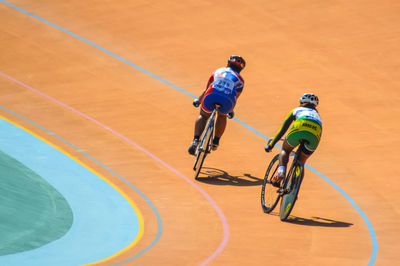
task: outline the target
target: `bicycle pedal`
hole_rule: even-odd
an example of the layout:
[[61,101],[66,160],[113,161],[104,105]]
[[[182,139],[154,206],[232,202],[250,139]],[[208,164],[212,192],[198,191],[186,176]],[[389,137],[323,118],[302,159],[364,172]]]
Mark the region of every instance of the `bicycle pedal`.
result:
[[281,196],[285,194],[288,194],[290,191],[290,189],[288,189],[280,188],[278,191],[278,192]]

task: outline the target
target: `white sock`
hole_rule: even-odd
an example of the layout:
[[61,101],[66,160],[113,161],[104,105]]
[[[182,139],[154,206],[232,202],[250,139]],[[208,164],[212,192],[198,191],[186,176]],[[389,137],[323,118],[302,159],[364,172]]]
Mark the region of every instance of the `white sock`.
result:
[[286,171],[286,167],[284,166],[279,166],[278,169],[278,174],[280,175],[284,175]]

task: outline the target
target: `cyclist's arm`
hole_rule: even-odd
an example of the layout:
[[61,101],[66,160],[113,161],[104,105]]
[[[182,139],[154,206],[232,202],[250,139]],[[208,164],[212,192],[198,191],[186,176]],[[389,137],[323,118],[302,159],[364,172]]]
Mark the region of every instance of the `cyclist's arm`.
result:
[[295,117],[293,113],[293,111],[291,111],[284,121],[282,126],[280,130],[277,133],[270,143],[269,146],[274,147],[274,146],[282,137],[284,135],[291,124],[295,119]]

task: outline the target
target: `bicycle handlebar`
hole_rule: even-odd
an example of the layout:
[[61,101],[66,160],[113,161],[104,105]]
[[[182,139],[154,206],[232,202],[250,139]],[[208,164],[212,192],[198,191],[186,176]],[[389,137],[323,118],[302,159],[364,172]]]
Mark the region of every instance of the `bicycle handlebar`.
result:
[[196,108],[200,106],[200,102],[199,99],[195,98],[197,99],[194,99],[192,103],[195,108],[196,106]]

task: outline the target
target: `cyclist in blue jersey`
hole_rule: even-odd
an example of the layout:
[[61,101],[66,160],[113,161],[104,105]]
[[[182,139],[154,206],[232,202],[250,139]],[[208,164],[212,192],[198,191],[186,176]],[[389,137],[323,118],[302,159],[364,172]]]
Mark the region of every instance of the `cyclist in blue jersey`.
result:
[[220,105],[216,122],[215,134],[212,145],[212,150],[216,150],[218,148],[220,139],[223,134],[226,127],[226,123],[227,115],[233,116],[233,109],[239,96],[243,90],[244,84],[244,79],[239,74],[246,64],[245,60],[241,56],[233,55],[228,59],[227,67],[223,67],[216,70],[209,79],[205,90],[199,97],[192,102],[195,107],[201,106],[200,114],[195,123],[195,127],[194,138],[188,150],[189,154],[194,155],[197,147],[199,143],[199,139],[205,127],[207,120],[215,108],[215,104]]
[[[277,173],[272,179],[273,185],[279,187],[281,180],[286,176],[286,168],[291,151],[303,141],[305,144],[302,150],[299,158],[300,162],[304,165],[306,161],[313,153],[319,144],[322,132],[322,122],[319,114],[315,107],[319,104],[319,100],[317,96],[311,93],[304,93],[300,99],[300,106],[292,110],[286,118],[281,128],[273,139],[269,140],[264,151],[269,152],[273,149],[274,145],[278,142],[288,129],[289,131],[283,143],[281,152],[279,155],[279,165]],[[293,123],[290,129],[288,127]]]

